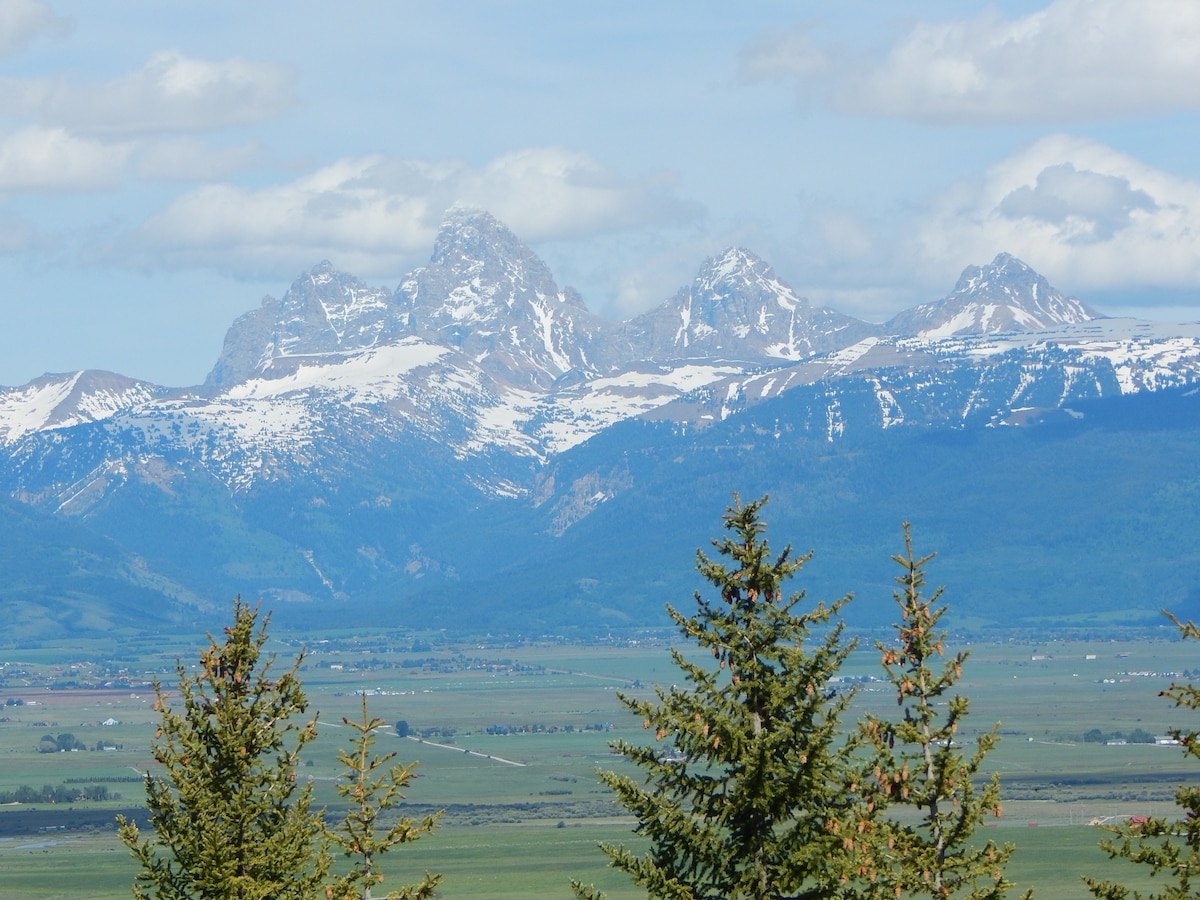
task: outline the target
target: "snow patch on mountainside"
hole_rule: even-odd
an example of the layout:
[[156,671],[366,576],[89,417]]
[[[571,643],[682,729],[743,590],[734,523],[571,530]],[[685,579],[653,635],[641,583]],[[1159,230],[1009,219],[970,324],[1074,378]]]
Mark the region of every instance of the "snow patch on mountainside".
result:
[[980,361],[1022,348],[1034,350],[1058,347],[1077,354],[1081,360],[1105,360],[1111,363],[1123,393],[1162,389],[1200,381],[1200,323],[1169,324],[1127,319],[1100,319],[1031,332],[1013,332],[984,335],[957,335],[939,340],[927,336],[897,340],[895,346],[911,351],[920,350],[947,360],[970,358]]
[[618,422],[637,417],[672,403],[689,392],[743,373],[743,368],[733,364],[706,365],[696,363],[658,370],[637,369],[594,379],[575,387],[565,388],[548,395],[513,389],[507,390],[495,405],[476,412],[477,425],[471,440],[461,449],[468,453],[479,453],[500,446],[544,460],[571,449]]
[[76,373],[67,380],[40,384],[30,384],[21,389],[9,390],[0,395],[0,439],[11,441],[25,434],[47,427],[56,410],[69,396],[80,373]]
[[404,376],[422,366],[429,366],[449,354],[448,349],[414,338],[408,338],[397,343],[354,354],[335,353],[297,357],[278,357],[266,365],[261,377],[236,385],[225,392],[225,396],[232,400],[265,399],[318,390],[337,393],[349,400],[361,396],[377,399],[395,392],[396,383],[404,381]]
[[25,435],[45,430],[59,430],[82,424],[108,419],[119,411],[150,401],[156,394],[150,385],[107,372],[80,371],[61,375],[45,375],[22,387],[0,389],[0,445],[15,442]]
[[1087,358],[1107,358],[1113,365],[1123,393],[1128,394],[1146,390],[1156,390],[1200,381],[1200,337],[1177,337],[1157,340],[1141,340],[1131,339],[1108,342],[1095,342],[1081,346],[1080,351]]
[[745,372],[742,367],[731,364],[707,365],[697,363],[682,365],[661,371],[632,371],[593,380],[581,388],[564,392],[555,397],[554,406],[564,414],[552,418],[541,430],[541,436],[550,454],[561,453],[619,421],[639,416],[673,402],[689,392]]

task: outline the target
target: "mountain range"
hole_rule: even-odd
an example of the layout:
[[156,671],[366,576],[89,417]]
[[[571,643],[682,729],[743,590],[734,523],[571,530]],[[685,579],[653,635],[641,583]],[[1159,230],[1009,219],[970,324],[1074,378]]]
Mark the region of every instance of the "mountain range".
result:
[[[1169,506],[1177,527],[1184,505],[1146,500],[1171,485],[1184,498],[1198,483],[1188,455],[1200,376],[1200,327],[1106,318],[1008,254],[966,269],[950,294],[875,325],[807,302],[751,251],[736,247],[704,262],[694,280],[653,310],[621,323],[600,318],[506,227],[484,211],[450,211],[427,263],[393,289],[373,287],[323,261],[233,323],[205,383],[189,388],[158,386],[104,371],[48,375],[0,392],[0,513],[11,539],[0,602],[20,612],[16,638],[79,630],[175,627],[206,619],[235,593],[261,596],[296,622],[340,621],[346,612],[410,626],[492,631],[596,630],[662,624],[662,604],[690,592],[692,553],[710,537],[731,494],[771,492],[782,535],[819,548],[811,568],[816,585],[844,591],[864,580],[878,598],[861,605],[864,622],[887,616],[889,536],[902,519],[926,520],[953,573],[968,582],[963,617],[991,623],[1046,615],[1051,607],[1030,597],[1000,610],[978,581],[995,568],[986,557],[1020,544],[1057,583],[1101,551],[1141,571],[1125,580],[1145,596],[1096,598],[1089,578],[1068,579],[1052,614],[1065,622],[1100,615],[1141,621],[1160,606],[1190,603],[1200,588],[1179,573],[1179,557],[1135,564],[1098,531],[1114,496],[1127,497],[1153,532]],[[1052,499],[1082,533],[1079,545],[1028,512]],[[991,484],[993,509],[970,523],[956,517],[982,484]],[[993,531],[1016,520],[1042,545]]]

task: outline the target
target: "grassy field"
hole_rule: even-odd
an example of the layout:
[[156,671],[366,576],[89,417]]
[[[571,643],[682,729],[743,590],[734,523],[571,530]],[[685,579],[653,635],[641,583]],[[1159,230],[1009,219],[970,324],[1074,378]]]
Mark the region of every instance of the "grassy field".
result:
[[[443,872],[446,897],[568,897],[571,877],[603,886],[614,900],[639,896],[604,865],[596,840],[630,840],[630,824],[595,779],[595,770],[624,764],[607,749],[613,737],[645,741],[643,729],[620,710],[614,693],[645,694],[676,677],[665,646],[650,640],[637,646],[443,645],[433,640],[413,652],[413,638],[383,635],[337,635],[311,641],[302,676],[313,710],[319,710],[319,737],[307,750],[302,774],[312,779],[319,803],[335,804],[336,751],[350,740],[341,718],[360,715],[360,692],[367,692],[371,713],[426,734],[423,740],[398,738],[391,729],[379,735],[379,747],[421,764],[408,796],[416,811],[446,808],[443,828],[392,857],[397,881],[426,869]],[[1144,640],[1119,642],[976,643],[961,688],[973,701],[969,724],[982,731],[999,721],[1004,740],[988,760],[1005,784],[1005,814],[988,834],[1019,846],[1010,874],[1021,886],[1036,886],[1038,898],[1086,896],[1077,876],[1084,871],[1132,880],[1134,866],[1109,862],[1096,845],[1101,833],[1085,823],[1103,817],[1171,812],[1174,786],[1197,775],[1177,747],[1083,742],[1087,731],[1164,734],[1172,724],[1189,725],[1157,695],[1176,673],[1194,667],[1195,647],[1175,640]],[[145,643],[115,651],[102,645],[0,651],[0,702],[21,699],[22,705],[5,705],[0,730],[0,793],[28,786],[99,783],[122,796],[101,802],[68,802],[67,809],[108,821],[115,810],[139,803],[156,719],[148,679],[158,676],[171,685],[177,655],[190,662],[201,647]],[[64,805],[25,804],[0,810],[0,897],[127,897],[135,868],[109,826],[18,835],[4,829],[34,809],[61,817]],[[885,684],[862,683],[856,707],[891,714],[896,702]],[[88,751],[38,753],[41,738],[71,733]],[[876,651],[863,649],[852,655],[846,676],[878,675]],[[298,643],[280,637],[271,644],[283,663],[293,658]]]
[[[632,900],[641,896],[619,874],[606,868],[595,841],[630,841],[627,823],[583,821],[552,825],[538,822],[480,827],[450,826],[390,858],[389,885],[396,886],[426,870],[444,873],[443,896],[470,900],[547,900],[570,897],[569,880],[574,877],[604,889],[612,900]],[[134,867],[112,832],[94,834],[0,840],[0,897],[13,898],[114,900],[129,897]],[[1067,900],[1088,896],[1079,876],[1084,872],[1141,886],[1150,884],[1127,863],[1108,860],[1097,847],[1097,829],[1084,827],[1000,827],[987,834],[1018,845],[1007,873],[1020,888],[1034,886],[1038,900]]]

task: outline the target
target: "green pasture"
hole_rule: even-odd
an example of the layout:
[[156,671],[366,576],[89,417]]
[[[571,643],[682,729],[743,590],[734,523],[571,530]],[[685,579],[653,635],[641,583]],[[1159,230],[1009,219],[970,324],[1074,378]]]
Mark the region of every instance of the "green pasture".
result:
[[[596,781],[595,769],[623,766],[607,745],[616,737],[642,742],[649,736],[617,703],[617,690],[642,696],[678,678],[663,644],[585,646],[424,643],[414,652],[412,637],[346,636],[310,641],[302,675],[320,735],[307,749],[300,775],[311,778],[319,804],[336,808],[337,754],[352,736],[341,720],[361,716],[361,692],[366,692],[370,713],[388,723],[378,734],[378,750],[397,752],[400,762],[419,761],[418,776],[406,792],[415,812],[446,808],[443,828],[391,857],[397,883],[424,869],[443,872],[445,897],[567,897],[572,876],[604,887],[614,899],[636,896],[606,864],[594,841],[630,839],[630,824]],[[1174,673],[1194,668],[1200,647],[1172,640],[1039,642],[1028,640],[972,643],[960,688],[973,702],[964,742],[999,721],[1003,740],[988,760],[1005,784],[1005,812],[986,835],[1019,846],[1010,874],[1020,886],[1036,886],[1038,898],[1086,896],[1077,876],[1083,871],[1131,880],[1137,871],[1127,863],[1109,861],[1095,846],[1101,835],[1088,821],[1132,814],[1171,814],[1173,788],[1200,772],[1176,747],[1082,742],[1087,731],[1164,734],[1173,725],[1190,726],[1159,694]],[[103,645],[4,651],[0,701],[19,696],[26,705],[4,707],[0,728],[0,791],[79,780],[103,783],[123,796],[105,803],[81,802],[80,808],[115,810],[140,802],[141,784],[126,780],[151,767],[150,748],[158,718],[145,680],[157,676],[170,687],[177,655],[190,667],[203,637],[190,646],[124,645],[116,656],[130,683],[119,687],[63,689],[66,680],[85,681],[115,665]],[[134,867],[110,830],[14,836],[0,840],[0,897],[127,897]],[[896,700],[884,682],[858,683],[855,711],[893,715]],[[91,749],[100,743],[115,749],[38,754],[39,737],[71,732]],[[843,671],[855,680],[879,673],[876,651],[865,641]],[[289,637],[272,640],[280,665],[290,664],[299,642]],[[392,728],[399,719],[426,739],[399,739]],[[22,810],[0,808],[0,822]]]
[[[628,825],[600,822],[566,822],[561,826],[543,823],[448,827],[387,857],[385,887],[407,883],[426,870],[443,872],[442,895],[463,900],[567,900],[571,895],[568,884],[572,877],[602,887],[613,900],[632,900],[640,896],[620,874],[607,868],[595,841],[628,841]],[[0,897],[46,900],[112,900],[129,897],[135,867],[112,832],[98,834],[0,839]],[[1012,827],[990,829],[986,836],[1016,843],[1017,849],[1007,873],[1020,888],[1034,886],[1039,900],[1072,900],[1088,896],[1079,876],[1083,871],[1141,886],[1152,884],[1127,863],[1109,860],[1097,847],[1098,829],[1086,827]]]
[[118,842],[113,831],[100,834],[49,836],[43,835],[0,839],[0,896],[7,898],[39,898],[43,900],[61,900],[129,898],[135,870],[127,851]]

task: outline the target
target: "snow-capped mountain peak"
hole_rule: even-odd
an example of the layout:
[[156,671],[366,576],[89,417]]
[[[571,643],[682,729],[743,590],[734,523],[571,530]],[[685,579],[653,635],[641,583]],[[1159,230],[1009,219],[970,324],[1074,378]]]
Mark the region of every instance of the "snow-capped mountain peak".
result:
[[732,248],[704,262],[693,281],[662,306],[630,322],[634,342],[648,357],[663,359],[714,355],[747,360],[792,361],[854,342],[873,330],[868,324],[825,309],[812,310],[810,303],[779,278],[772,267],[753,253],[742,248]]
[[70,373],[44,375],[21,387],[0,388],[0,443],[12,443],[24,435],[35,432],[66,429],[76,425],[105,420],[121,410],[132,408],[168,393],[165,389],[114,373],[95,370],[84,370]]
[[807,314],[809,303],[807,299],[797,295],[793,289],[779,278],[771,266],[755,254],[743,248],[731,248],[718,257],[708,260],[696,277],[695,293],[716,306],[729,304],[732,298],[749,295],[759,301],[748,305],[760,321],[764,315],[776,313],[771,307],[788,311],[799,310],[802,315]]
[[485,211],[457,209],[451,211],[440,229],[429,264],[410,274],[396,290],[396,302],[408,317],[411,331],[424,339],[455,348],[477,359],[490,373],[520,387],[546,387],[569,370],[594,368],[594,363],[583,347],[613,327],[589,313],[576,292],[558,287],[545,263],[506,227]]
[[1001,253],[987,266],[968,266],[960,276],[953,292],[941,300],[916,306],[897,315],[886,325],[889,332],[937,339],[960,335],[1039,330],[1089,321],[1102,316],[1078,299],[1065,296],[1025,263],[1008,253]]
[[429,265],[445,271],[453,272],[468,279],[483,276],[491,269],[500,270],[514,280],[535,284],[553,280],[549,268],[506,226],[486,211],[456,206],[448,211],[436,237]]
[[332,364],[344,356],[412,337],[449,347],[475,358],[491,374],[516,385],[545,387],[570,369],[586,368],[604,353],[585,354],[582,345],[593,341],[608,325],[590,315],[575,291],[559,289],[545,263],[492,215],[478,210],[452,209],[440,229],[429,264],[408,275],[394,292],[368,285],[324,262],[296,279],[280,301],[267,296],[259,308],[237,319],[227,334],[221,356],[205,383],[209,389],[224,390],[249,379],[291,370],[286,360],[327,357]]

